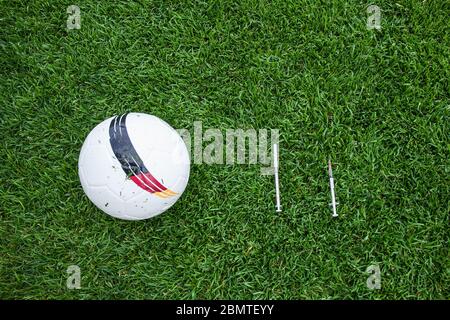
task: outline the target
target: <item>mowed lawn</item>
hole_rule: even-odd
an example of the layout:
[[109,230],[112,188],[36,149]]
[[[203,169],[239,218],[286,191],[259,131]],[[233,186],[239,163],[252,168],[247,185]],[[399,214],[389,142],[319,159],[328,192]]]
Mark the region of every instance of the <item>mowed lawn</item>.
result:
[[[232,1],[24,1],[0,1],[0,299],[414,299],[450,299],[449,234],[450,189],[450,109],[449,88],[450,70],[449,1],[320,1],[316,0]],[[87,134],[101,120],[128,111],[150,113],[163,119],[176,128],[192,130],[194,121],[201,121],[204,129],[280,129],[280,178],[283,213],[275,213],[273,176],[260,175],[261,165],[219,165],[193,164],[187,190],[173,208],[156,218],[135,222],[116,220],[98,210],[83,193],[77,174],[78,153]],[[328,157],[333,162],[339,218],[331,218],[327,165]],[[81,30],[67,30],[67,7],[73,3],[81,8]],[[376,4],[381,10],[381,30],[367,30],[367,5]],[[71,290],[66,287],[67,267],[77,264],[81,271],[81,290]],[[368,266],[380,266],[381,290],[367,288]]]

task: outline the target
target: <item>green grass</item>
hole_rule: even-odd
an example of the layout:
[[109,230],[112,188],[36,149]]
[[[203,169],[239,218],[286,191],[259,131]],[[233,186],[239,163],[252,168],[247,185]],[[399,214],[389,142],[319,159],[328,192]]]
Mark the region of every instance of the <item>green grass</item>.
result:
[[[195,1],[140,1],[135,3],[104,1],[0,1],[0,155],[0,298],[45,299],[217,299],[450,299],[449,232],[450,190],[449,5],[448,1],[374,1],[382,10],[382,31],[366,30],[367,1],[261,1],[247,0],[234,3]],[[97,210],[82,192],[77,173],[78,153],[88,132],[103,119],[126,111],[147,112],[162,118],[176,128],[193,129],[193,121],[203,121],[203,128],[279,128],[281,136],[281,179],[283,214],[275,214],[273,177],[261,176],[258,165],[192,165],[189,185],[180,201],[169,211],[153,219],[137,222],[118,221]],[[331,219],[326,162],[329,156],[334,163],[339,218]],[[81,30],[66,31],[67,5],[76,4],[81,8]],[[80,265],[82,281],[80,290],[66,289],[67,266]],[[377,263],[381,270],[381,290],[368,290],[366,268]]]

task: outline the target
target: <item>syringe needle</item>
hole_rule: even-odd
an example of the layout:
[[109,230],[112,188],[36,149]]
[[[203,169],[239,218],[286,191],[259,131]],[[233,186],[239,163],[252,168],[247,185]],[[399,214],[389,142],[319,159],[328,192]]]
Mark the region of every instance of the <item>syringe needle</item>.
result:
[[279,181],[278,172],[279,167],[278,154],[278,144],[274,144],[273,147],[273,151],[274,157],[273,161],[274,167],[275,185],[276,197],[276,212],[281,212],[280,195]]
[[336,206],[337,205],[335,197],[334,181],[332,169],[331,160],[329,160],[328,163],[328,168],[330,185],[331,197],[332,202],[331,202],[330,206],[332,206],[332,210],[333,212],[332,216],[335,217],[337,217],[338,216]]

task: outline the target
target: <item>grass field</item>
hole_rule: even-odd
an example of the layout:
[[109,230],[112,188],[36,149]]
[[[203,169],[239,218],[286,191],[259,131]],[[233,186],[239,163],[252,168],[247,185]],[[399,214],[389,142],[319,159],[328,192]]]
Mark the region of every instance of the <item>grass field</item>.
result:
[[[0,10],[0,152],[0,299],[362,299],[449,299],[450,293],[449,236],[450,186],[450,107],[449,90],[450,68],[450,3],[446,1],[290,1],[138,1],[1,1]],[[189,185],[179,202],[167,212],[150,220],[131,222],[114,219],[99,211],[84,195],[77,174],[78,155],[86,135],[100,121],[125,111],[144,112],[159,116],[174,127],[192,129],[194,121],[202,121],[204,128],[275,128],[280,130],[280,172],[283,214],[275,214],[273,176],[261,176],[259,165],[192,165]],[[330,218],[327,158],[333,160],[339,218]],[[381,9],[381,30],[367,30],[367,5],[376,3]],[[73,3],[81,8],[81,30],[67,30],[67,7]],[[66,289],[67,267],[74,264],[81,268],[81,290]],[[368,266],[379,265],[381,273],[381,290],[369,290],[366,284]]]

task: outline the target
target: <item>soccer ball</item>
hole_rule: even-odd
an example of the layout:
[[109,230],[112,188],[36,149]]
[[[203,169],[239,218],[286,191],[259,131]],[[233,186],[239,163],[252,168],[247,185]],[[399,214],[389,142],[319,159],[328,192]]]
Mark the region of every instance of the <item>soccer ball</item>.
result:
[[172,206],[180,197],[187,186],[190,170],[190,158],[185,143],[176,130],[162,120],[154,116],[142,113],[129,113],[112,117],[98,124],[89,134],[84,142],[79,156],[78,171],[81,184],[86,195],[99,209],[116,218],[128,220],[138,220],[150,218],[162,213]]

